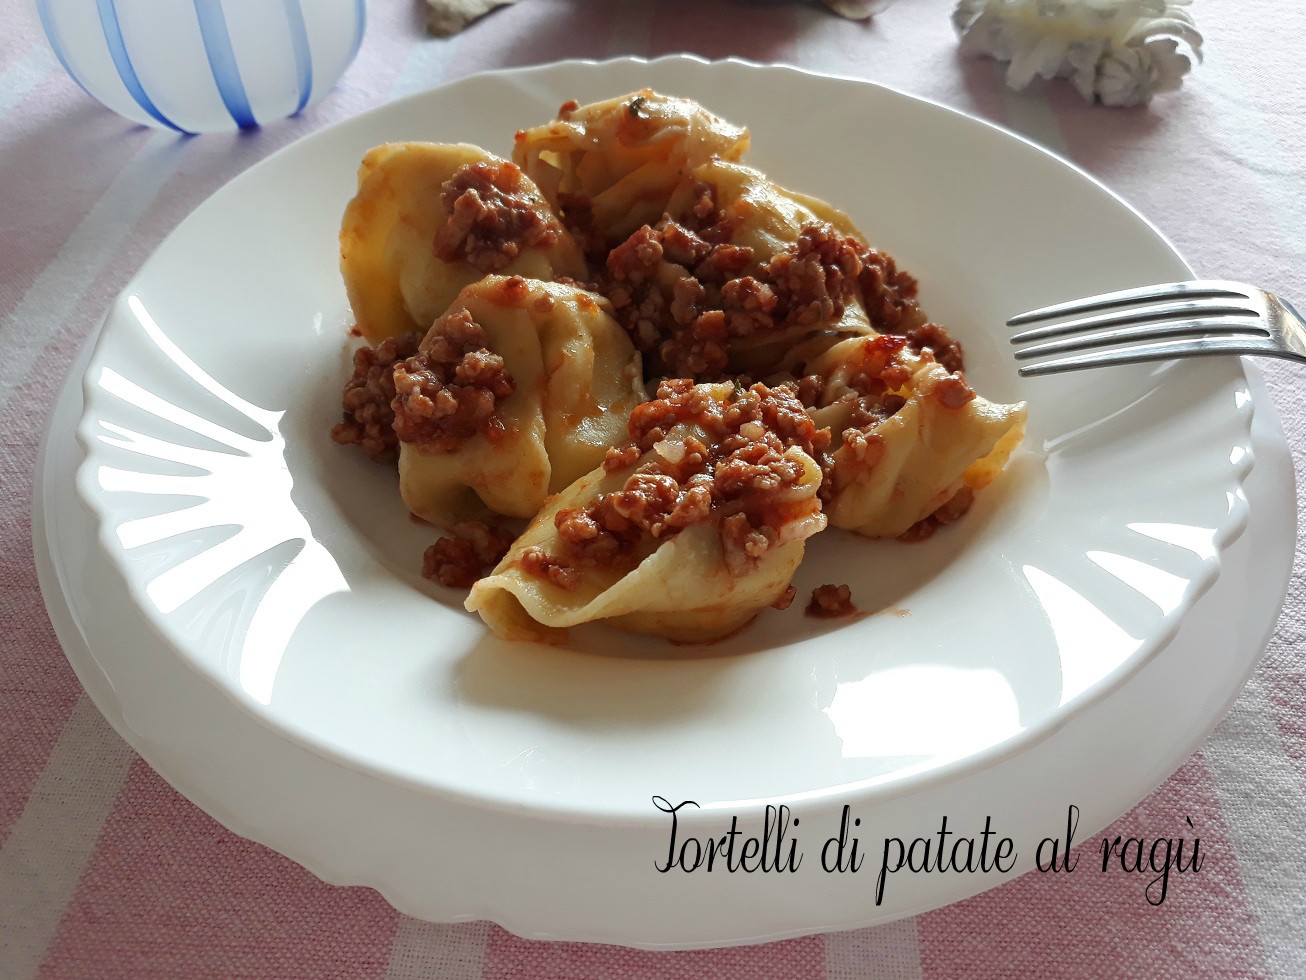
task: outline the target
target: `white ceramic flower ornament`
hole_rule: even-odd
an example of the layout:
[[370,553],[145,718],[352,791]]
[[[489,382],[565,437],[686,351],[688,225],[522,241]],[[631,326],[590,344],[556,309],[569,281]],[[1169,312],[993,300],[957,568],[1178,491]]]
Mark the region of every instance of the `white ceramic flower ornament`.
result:
[[1035,78],[1068,78],[1085,99],[1113,106],[1132,106],[1148,102],[1155,93],[1176,90],[1191,66],[1190,58],[1179,50],[1181,43],[1200,61],[1203,39],[1187,9],[1192,0],[960,0],[951,16],[964,53],[987,56],[1008,63],[1007,86],[1020,91]]

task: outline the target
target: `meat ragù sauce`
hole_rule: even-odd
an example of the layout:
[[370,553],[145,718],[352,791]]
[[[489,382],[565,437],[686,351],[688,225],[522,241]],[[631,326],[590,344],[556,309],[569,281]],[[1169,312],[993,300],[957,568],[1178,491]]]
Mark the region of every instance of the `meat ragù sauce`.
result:
[[373,461],[385,463],[394,462],[398,454],[398,439],[394,431],[394,412],[392,406],[396,393],[393,374],[395,365],[416,354],[421,338],[416,332],[386,339],[375,347],[364,346],[357,349],[353,356],[353,373],[346,383],[342,394],[343,420],[332,429],[331,436],[334,441],[343,445],[355,445]]
[[634,409],[628,427],[630,444],[610,450],[605,469],[613,473],[633,468],[619,490],[601,494],[584,507],[562,509],[555,517],[560,553],[550,554],[540,547],[526,549],[521,561],[523,571],[566,589],[578,586],[582,566],[610,566],[628,557],[642,540],[664,540],[691,526],[710,522],[718,528],[727,570],[737,578],[751,573],[770,550],[825,527],[809,465],[829,444],[829,430],[818,430],[794,394],[786,387],[771,388],[759,383],[721,397],[719,387],[675,380],[662,383],[655,399]]
[[498,404],[517,388],[501,357],[487,349],[485,333],[465,308],[449,313],[437,320],[416,354],[394,364],[394,428],[397,439],[425,454],[456,452],[466,440],[481,433],[493,441],[505,431],[497,413]]
[[449,216],[445,225],[437,231],[433,246],[438,257],[445,261],[466,261],[482,272],[491,273],[504,269],[526,249],[551,247],[564,234],[561,226],[515,164],[505,161],[497,163],[481,162],[463,164],[442,187],[442,202]]
[[852,603],[850,586],[827,584],[814,588],[810,600],[805,610],[806,615],[818,618],[838,618],[848,616],[857,612],[856,606]]
[[[732,342],[838,322],[850,303],[860,302],[877,332],[902,336],[916,350],[929,348],[950,372],[962,370],[963,349],[942,327],[927,321],[917,302],[917,282],[886,255],[820,221],[804,226],[793,244],[766,260],[750,248],[732,244],[732,219],[717,205],[715,188],[701,183],[688,210],[675,218],[666,215],[655,225],[644,225],[607,253],[597,287],[612,302],[616,317],[646,359],[646,376],[691,378],[701,382],[730,377]],[[575,201],[568,201],[569,224],[588,235],[586,209]]]
[[730,375],[731,342],[836,321],[857,295],[862,267],[859,254],[862,244],[822,223],[805,227],[793,245],[762,263],[750,248],[712,240],[665,216],[656,226],[644,225],[609,253],[598,287],[611,302],[617,319],[647,360],[646,374],[714,381]]
[[444,586],[463,589],[469,588],[506,555],[516,536],[507,529],[491,526],[479,521],[464,521],[453,525],[450,534],[439,539],[424,552],[422,575]]

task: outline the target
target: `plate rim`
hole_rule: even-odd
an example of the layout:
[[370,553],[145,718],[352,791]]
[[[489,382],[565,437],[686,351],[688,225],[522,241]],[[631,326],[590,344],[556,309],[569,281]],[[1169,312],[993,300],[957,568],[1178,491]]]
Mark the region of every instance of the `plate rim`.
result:
[[[1076,164],[1011,129],[940,102],[883,83],[783,64],[757,62],[741,58],[707,59],[696,55],[674,54],[651,58],[568,59],[477,72],[405,95],[318,129],[277,150],[224,183],[198,204],[154,249],[111,302],[102,328],[96,337],[82,382],[83,410],[75,431],[86,457],[77,470],[76,493],[98,522],[97,545],[140,605],[140,587],[126,571],[111,531],[110,514],[93,482],[94,441],[89,430],[94,421],[92,378],[109,342],[109,322],[154,260],[216,196],[272,166],[280,157],[355,120],[486,79],[527,76],[570,69],[590,69],[613,65],[660,65],[689,62],[711,69],[716,65],[788,73],[870,87],[946,112],[956,121],[1005,135],[1092,184],[1146,228],[1190,276],[1193,271],[1171,240],[1130,203]],[[895,773],[779,796],[703,803],[702,812],[756,813],[769,804],[823,803],[838,798],[851,802],[885,801],[928,790],[1009,759],[1046,740],[1087,709],[1118,691],[1165,648],[1195,602],[1209,590],[1221,573],[1221,554],[1246,528],[1248,515],[1243,486],[1255,462],[1250,435],[1255,400],[1249,398],[1241,410],[1243,459],[1233,482],[1236,497],[1214,540],[1215,553],[1199,574],[1187,582],[1181,602],[1116,669],[1060,705],[1053,713],[1016,734],[970,754],[917,772]],[[185,665],[278,737],[340,766],[439,798],[464,804],[515,812],[527,810],[548,818],[603,825],[644,826],[659,822],[660,814],[613,807],[571,806],[556,800],[523,799],[436,784],[321,740],[312,733],[260,711],[257,702],[235,690],[204,665],[177,649],[153,616],[143,619]],[[1238,360],[1237,379],[1247,391],[1247,374]]]

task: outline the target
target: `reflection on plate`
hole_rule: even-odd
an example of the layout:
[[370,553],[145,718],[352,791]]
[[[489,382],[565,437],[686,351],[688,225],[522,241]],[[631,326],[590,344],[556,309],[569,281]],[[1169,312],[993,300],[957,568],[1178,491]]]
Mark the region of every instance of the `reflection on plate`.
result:
[[[716,804],[908,790],[924,772],[958,772],[1015,751],[1123,681],[1165,641],[1218,571],[1221,551],[1247,521],[1241,485],[1250,468],[1251,403],[1240,364],[1233,359],[1018,381],[1000,326],[1010,314],[1066,296],[1188,276],[1184,264],[1150,226],[1096,183],[1029,145],[952,111],[871,85],[743,64],[668,59],[651,63],[570,64],[480,76],[391,105],[304,139],[231,183],[194,213],[146,264],[113,309],[86,375],[79,493],[99,518],[101,549],[174,652],[262,722],[302,746],[366,772],[469,802],[657,822],[650,795]],[[550,114],[569,97],[584,101],[648,84],[705,100],[724,115],[754,123],[752,160],[780,181],[847,204],[855,222],[923,280],[922,304],[967,345],[971,379],[993,400],[1030,402],[1026,447],[966,520],[916,547],[820,535],[795,583],[803,595],[835,569],[875,615],[816,631],[804,617],[770,617],[702,654],[669,658],[663,641],[578,628],[564,650],[509,644],[487,636],[455,595],[416,576],[431,531],[410,522],[386,472],[333,446],[321,419],[333,416],[346,350],[347,305],[336,273],[335,228],[353,189],[353,164],[369,146],[392,139],[459,139],[504,151],[503,134]],[[898,138],[881,144],[847,137],[841,120],[867,117]],[[983,180],[957,181],[955,159]],[[754,97],[765,88],[770,105],[759,114]]]

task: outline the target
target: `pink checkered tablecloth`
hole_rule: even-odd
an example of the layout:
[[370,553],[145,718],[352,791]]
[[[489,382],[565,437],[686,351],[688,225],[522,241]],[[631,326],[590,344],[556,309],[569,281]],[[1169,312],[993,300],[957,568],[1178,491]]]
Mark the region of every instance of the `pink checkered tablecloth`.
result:
[[[959,60],[945,2],[903,0],[869,26],[845,22],[812,5],[714,0],[532,0],[501,11],[447,41],[424,37],[415,0],[373,0],[367,38],[355,64],[327,100],[302,116],[251,135],[180,138],[132,126],[92,102],[64,75],[18,0],[0,0],[0,710],[0,977],[182,976],[703,977],[1211,976],[1306,977],[1306,594],[1300,553],[1286,609],[1264,660],[1230,715],[1189,762],[1110,831],[1145,834],[1183,814],[1201,813],[1206,864],[1156,909],[1140,901],[1138,880],[1122,875],[1029,875],[966,902],[885,927],[738,949],[677,953],[524,941],[488,923],[442,926],[406,919],[368,888],[332,888],[281,856],[231,834],[172,790],[117,737],[86,697],[59,650],[36,585],[30,530],[32,478],[41,428],[74,355],[119,289],[161,239],[210,192],[264,156],[313,130],[412,91],[484,69],[569,58],[678,52],[781,62],[884,82],[1002,123],[1072,159],[1128,199],[1163,230],[1201,273],[1258,283],[1306,301],[1306,64],[1297,45],[1306,34],[1306,6],[1262,0],[1194,4],[1209,54],[1179,94],[1160,97],[1150,111],[1089,108],[1065,84],[1011,94],[993,62]],[[1265,369],[1300,467],[1306,447],[1306,401],[1299,371],[1271,363]]]

